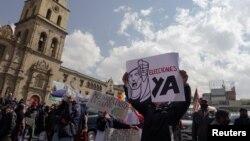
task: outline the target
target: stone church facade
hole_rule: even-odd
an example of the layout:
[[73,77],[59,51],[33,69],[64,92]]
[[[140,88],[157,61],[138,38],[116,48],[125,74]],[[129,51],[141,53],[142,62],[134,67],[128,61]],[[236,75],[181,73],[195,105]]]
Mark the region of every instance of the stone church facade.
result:
[[15,30],[14,33],[10,25],[1,26],[0,29],[0,96],[4,97],[11,92],[18,100],[22,98],[28,103],[34,100],[47,103],[49,100],[49,95],[51,91],[53,81],[56,81],[67,84],[73,87],[83,95],[87,95],[94,90],[104,92],[113,95],[118,95],[122,93],[122,88],[119,86],[112,86],[112,91],[109,85],[113,85],[112,79],[106,82],[99,80],[66,67],[61,66],[62,62],[61,60],[66,36],[67,36],[67,23],[70,10],[67,7],[67,0],[26,0],[19,21],[15,25]]

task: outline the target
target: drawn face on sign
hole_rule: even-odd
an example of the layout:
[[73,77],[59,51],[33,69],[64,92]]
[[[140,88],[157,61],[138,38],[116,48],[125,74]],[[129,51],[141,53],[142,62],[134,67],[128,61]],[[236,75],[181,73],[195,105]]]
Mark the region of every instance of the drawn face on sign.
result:
[[139,73],[138,69],[136,68],[134,69],[130,72],[129,73],[129,77],[128,78],[129,84],[131,89],[134,90],[139,88],[142,82],[141,75]]

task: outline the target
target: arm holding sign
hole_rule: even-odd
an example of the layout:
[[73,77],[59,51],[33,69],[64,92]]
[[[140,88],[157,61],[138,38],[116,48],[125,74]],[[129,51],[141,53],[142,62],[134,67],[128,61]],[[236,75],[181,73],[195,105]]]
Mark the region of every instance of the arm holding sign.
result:
[[129,125],[119,121],[120,120],[115,119],[109,115],[108,114],[107,112],[104,112],[98,117],[97,122],[97,126],[98,130],[103,131],[106,129],[104,128],[108,128],[123,129],[137,129],[135,130],[140,129],[137,126]]
[[113,119],[113,128],[118,129],[133,129],[138,130],[139,128],[137,126],[131,125],[126,124],[119,121],[115,119]]

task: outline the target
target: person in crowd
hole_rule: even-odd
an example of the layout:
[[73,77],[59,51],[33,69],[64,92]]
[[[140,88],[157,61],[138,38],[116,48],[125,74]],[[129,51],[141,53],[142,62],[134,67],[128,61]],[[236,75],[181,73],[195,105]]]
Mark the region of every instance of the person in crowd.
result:
[[4,109],[3,116],[1,119],[0,124],[0,137],[1,141],[11,141],[11,135],[14,130],[14,129],[16,125],[16,118],[17,118],[16,114],[14,110],[15,104],[14,102],[10,102],[6,103],[6,108]]
[[47,140],[46,124],[46,120],[48,116],[49,110],[49,106],[43,105],[39,105],[38,108],[38,112],[35,123],[36,123],[36,132],[35,130],[36,135],[39,135],[39,141],[43,141]]
[[[172,102],[171,104],[163,103],[148,103],[150,104],[142,103],[131,103],[134,108],[140,113],[144,116],[144,123],[142,132],[141,141],[171,141],[171,134],[169,129],[170,127],[178,125],[179,122],[182,117],[186,112],[189,107],[191,100],[191,89],[188,83],[187,84],[188,76],[185,70],[180,70],[180,75],[182,76],[184,85],[185,97],[185,101],[181,102]],[[128,96],[128,73],[123,74],[124,89],[126,96]]]
[[35,129],[35,122],[38,112],[37,107],[37,103],[33,101],[31,104],[31,105],[27,110],[25,113],[25,120],[26,122],[24,131],[23,136],[24,138],[27,134],[29,135],[28,140],[29,141],[31,141],[34,135]]
[[12,139],[12,141],[22,141],[23,139],[23,137],[22,136],[25,125],[24,120],[25,114],[24,116],[25,112],[24,114],[25,110],[25,105],[23,104],[18,104],[17,108],[15,110],[17,117],[16,121],[16,125],[11,137]]
[[54,114],[57,108],[56,104],[52,104],[49,108],[48,115],[45,120],[45,125],[47,136],[48,141],[52,141],[53,136],[54,132],[55,124],[54,118]]
[[88,120],[88,115],[87,108],[85,104],[81,104],[81,113],[79,122],[79,126],[77,135],[75,141],[88,141],[88,128],[87,124]]
[[54,120],[54,122],[58,121],[55,126],[55,131],[53,136],[52,141],[73,141],[75,137],[77,134],[79,127],[79,123],[81,112],[80,105],[76,103],[75,98],[76,100],[76,95],[72,92],[69,90],[68,90],[63,99],[64,99],[61,104],[62,105],[59,105],[54,114],[53,122]]
[[208,110],[208,105],[207,100],[201,99],[200,102],[200,110],[197,110],[199,111],[193,113],[192,128],[192,137],[193,141],[207,141],[208,124],[209,125],[210,125],[214,119],[210,116],[210,112]]
[[211,124],[212,125],[228,125],[230,122],[229,116],[229,112],[228,112],[224,110],[218,110],[215,114],[215,118]]
[[247,125],[250,125],[250,118],[249,118],[247,109],[243,108],[242,107],[239,111],[240,115],[239,118],[235,119],[234,124],[235,125],[245,125],[243,124]]
[[13,94],[11,93],[9,93],[5,99],[5,103],[9,103],[13,101]]
[[182,121],[180,120],[178,125],[174,126],[172,126],[173,136],[174,139],[172,140],[177,141],[182,141],[181,133],[182,125]]
[[0,97],[0,105],[3,105],[4,104],[4,100],[3,97]]
[[104,141],[105,129],[109,128],[122,129],[134,129],[138,130],[138,127],[134,125],[129,125],[122,122],[116,119],[115,119],[106,112],[99,112],[99,116],[97,120],[97,133],[95,141]]

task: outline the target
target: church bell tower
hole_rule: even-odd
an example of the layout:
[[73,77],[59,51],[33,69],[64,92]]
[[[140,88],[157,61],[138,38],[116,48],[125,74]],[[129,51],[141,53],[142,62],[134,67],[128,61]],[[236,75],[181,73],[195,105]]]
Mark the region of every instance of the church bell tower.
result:
[[19,20],[16,24],[15,33],[19,47],[23,52],[23,56],[21,60],[21,64],[20,69],[22,73],[18,75],[23,78],[18,85],[16,92],[19,95],[18,98],[23,98],[30,103],[34,101],[38,102],[45,101],[50,89],[51,84],[55,76],[58,72],[62,63],[61,60],[65,40],[67,33],[66,31],[69,13],[70,12],[67,6],[67,0],[26,0]]

